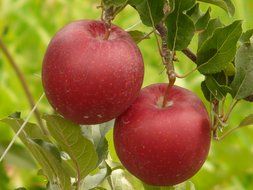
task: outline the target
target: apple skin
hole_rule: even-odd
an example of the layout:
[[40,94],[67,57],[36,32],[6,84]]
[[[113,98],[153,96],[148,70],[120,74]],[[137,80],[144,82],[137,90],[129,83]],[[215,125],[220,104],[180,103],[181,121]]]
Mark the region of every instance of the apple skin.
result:
[[117,154],[124,167],[135,176],[147,184],[158,186],[171,186],[182,182],[192,177],[201,168],[207,157],[210,148],[211,134],[210,122],[208,114],[202,101],[194,94],[190,91],[174,85],[169,92],[167,107],[163,108],[160,106],[168,84],[155,84],[147,87],[142,90],[139,96],[129,108],[121,115],[116,119],[114,129],[114,143]]
[[96,124],[108,121],[116,117],[126,110],[136,98],[140,91],[142,85],[144,72],[143,60],[140,50],[134,42],[129,34],[120,28],[114,25],[112,27],[109,39],[105,40],[104,38],[106,31],[104,23],[100,21],[88,20],[83,20],[70,23],[60,30],[52,39],[48,47],[43,61],[42,74],[42,81],[46,96],[49,102],[55,110],[67,119],[79,124]]

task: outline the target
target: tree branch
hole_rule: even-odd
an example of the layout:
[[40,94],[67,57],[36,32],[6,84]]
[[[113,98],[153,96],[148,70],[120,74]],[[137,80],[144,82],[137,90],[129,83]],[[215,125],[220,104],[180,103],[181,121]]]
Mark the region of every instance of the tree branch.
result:
[[197,62],[197,56],[188,48],[185,49],[181,51],[190,59],[195,63]]
[[[7,48],[1,39],[0,37],[0,50],[1,48],[4,55],[5,55],[10,64],[14,70],[17,76],[18,77],[23,89],[25,93],[31,108],[32,110],[35,105],[35,103],[31,93],[25,80],[25,78],[23,74],[19,68],[17,64],[14,60]],[[47,130],[46,130],[40,117],[40,115],[38,109],[35,109],[34,113],[35,115],[35,117],[39,125],[44,133],[47,134]]]
[[[188,48],[184,49],[181,51],[191,60],[195,63],[197,62],[197,56]],[[160,33],[159,34],[160,36]]]

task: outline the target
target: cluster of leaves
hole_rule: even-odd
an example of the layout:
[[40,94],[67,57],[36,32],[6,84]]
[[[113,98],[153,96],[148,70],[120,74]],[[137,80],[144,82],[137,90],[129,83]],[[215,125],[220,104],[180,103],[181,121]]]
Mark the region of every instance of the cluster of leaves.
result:
[[[198,46],[196,54],[196,68],[205,78],[201,85],[202,90],[205,97],[213,106],[217,105],[218,109],[214,109],[213,120],[218,120],[217,124],[213,123],[215,129],[218,125],[221,130],[229,118],[230,108],[226,117],[224,111],[224,103],[227,99],[229,93],[232,97],[232,108],[234,103],[243,100],[252,101],[253,93],[253,86],[251,85],[253,81],[253,45],[250,39],[253,34],[253,30],[249,30],[243,33],[241,20],[235,20],[232,24],[224,25],[219,18],[211,18],[211,7],[209,7],[205,13],[202,12],[199,5],[201,2],[215,5],[223,9],[232,17],[235,12],[235,8],[231,0],[168,0],[124,0],[126,1],[119,0],[117,1],[105,1],[108,6],[124,6],[128,4],[136,9],[140,16],[142,23],[155,29],[157,25],[161,23],[165,25],[167,29],[167,42],[168,48],[172,51],[184,51],[189,45],[196,34],[198,38]],[[143,39],[144,33],[139,31],[129,31],[133,38],[137,43]],[[245,119],[252,118],[252,114]],[[166,6],[168,10],[165,12]]]
[[[108,143],[105,137],[106,132],[111,128],[108,122],[102,126],[83,126],[81,127],[57,115],[46,115],[42,118],[47,122],[48,135],[44,134],[36,124],[31,123],[27,123],[25,129],[20,133],[19,137],[23,143],[28,149],[42,169],[38,171],[38,174],[46,177],[48,181],[47,185],[48,189],[64,189],[68,190],[73,189],[78,186],[79,189],[92,189],[96,187],[109,176],[116,167],[119,168],[117,164],[112,162],[108,157]],[[24,122],[19,116],[21,114],[15,114],[0,121],[12,127],[12,128],[16,133]],[[92,175],[88,173],[99,167],[96,173]]]

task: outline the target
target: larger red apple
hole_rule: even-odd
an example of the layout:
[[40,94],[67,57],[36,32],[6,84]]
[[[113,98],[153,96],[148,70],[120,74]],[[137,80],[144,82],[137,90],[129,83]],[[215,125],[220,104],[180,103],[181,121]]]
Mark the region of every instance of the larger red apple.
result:
[[142,55],[128,33],[113,24],[109,38],[105,40],[106,32],[106,28],[103,22],[99,21],[85,20],[70,23],[57,33],[51,41],[46,52],[43,63],[42,78],[43,84],[47,98],[53,107],[66,118],[80,124],[95,124],[105,122],[114,118],[119,115],[130,106],[137,96],[140,90],[142,84],[144,71]]
[[124,113],[116,119],[114,130],[114,141],[116,152],[123,165],[135,176],[148,184],[160,186],[171,186],[182,182],[193,176],[201,167],[205,161],[209,151],[210,143],[210,124],[209,117],[204,105],[198,97],[188,90],[175,86],[169,91],[169,101],[166,107],[161,107],[167,84],[157,84],[146,87],[142,90],[140,95],[125,113]]

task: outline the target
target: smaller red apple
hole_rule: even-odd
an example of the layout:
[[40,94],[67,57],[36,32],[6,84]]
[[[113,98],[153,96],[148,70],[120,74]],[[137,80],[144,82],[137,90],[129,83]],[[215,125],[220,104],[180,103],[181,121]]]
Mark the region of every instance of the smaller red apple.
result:
[[163,98],[168,84],[156,84],[147,87],[142,90],[139,96],[131,106],[120,116],[116,120],[114,128],[114,142],[116,151],[119,158],[128,171],[141,180],[150,185],[163,186],[171,186],[182,182],[192,177],[201,167],[205,161],[209,152],[211,136],[210,123],[209,117],[204,105],[198,97],[190,91],[180,87],[175,86],[170,89],[168,96],[169,100],[166,107],[162,107]]

